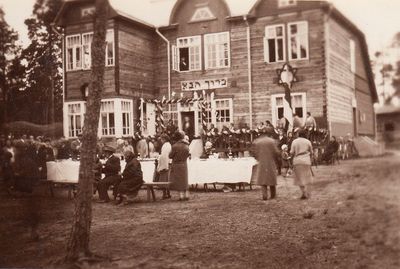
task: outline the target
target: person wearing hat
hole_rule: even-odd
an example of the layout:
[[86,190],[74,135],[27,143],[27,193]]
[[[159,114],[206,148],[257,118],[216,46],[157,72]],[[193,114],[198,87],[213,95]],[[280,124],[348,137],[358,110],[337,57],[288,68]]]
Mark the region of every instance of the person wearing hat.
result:
[[185,141],[185,134],[182,130],[175,133],[175,139],[177,142],[173,145],[169,156],[172,160],[170,175],[170,189],[174,190],[179,192],[179,201],[185,201],[189,200],[189,194],[188,173],[187,160],[189,156],[189,151],[188,142]]
[[108,146],[103,147],[103,151],[106,157],[106,162],[102,168],[102,173],[104,173],[105,177],[99,181],[98,185],[99,201],[101,203],[106,203],[110,201],[108,194],[108,190],[110,186],[114,186],[115,191],[121,180],[120,171],[121,170],[120,159],[114,155],[115,151],[114,147]]
[[256,168],[252,177],[255,181],[256,184],[261,186],[262,190],[262,200],[268,200],[268,187],[270,190],[270,199],[274,199],[276,196],[277,172],[277,165],[280,155],[275,140],[270,137],[265,133],[262,133],[259,138],[254,141],[251,150],[252,154],[258,162]]
[[138,192],[143,184],[144,183],[143,179],[143,175],[140,162],[137,159],[135,154],[131,151],[127,151],[124,156],[126,163],[125,169],[122,174],[122,179],[120,183],[116,188],[117,190],[117,194],[120,198],[117,203],[118,204],[122,203],[126,205],[133,202],[133,199],[137,196]]

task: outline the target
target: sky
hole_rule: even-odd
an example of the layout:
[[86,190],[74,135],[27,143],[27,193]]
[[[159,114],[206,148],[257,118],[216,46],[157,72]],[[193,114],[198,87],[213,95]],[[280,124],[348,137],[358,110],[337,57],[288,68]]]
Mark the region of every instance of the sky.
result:
[[[396,32],[400,32],[400,0],[331,0],[335,6],[361,30],[363,31],[366,37],[371,58],[375,52],[380,50],[389,44]],[[22,45],[26,47],[29,43],[27,36],[27,29],[23,21],[31,15],[33,6],[35,0],[0,0],[0,4],[5,12],[5,17],[9,25],[19,32]],[[229,0],[232,1],[243,1],[241,0]]]

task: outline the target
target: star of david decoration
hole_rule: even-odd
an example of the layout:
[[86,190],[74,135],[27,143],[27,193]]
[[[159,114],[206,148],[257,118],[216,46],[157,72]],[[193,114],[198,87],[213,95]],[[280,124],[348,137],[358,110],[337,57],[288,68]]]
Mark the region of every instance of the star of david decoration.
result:
[[287,87],[291,88],[294,82],[297,82],[298,80],[296,76],[297,70],[297,68],[293,68],[290,64],[286,63],[281,68],[276,70],[278,77],[278,84],[283,86],[287,85]]

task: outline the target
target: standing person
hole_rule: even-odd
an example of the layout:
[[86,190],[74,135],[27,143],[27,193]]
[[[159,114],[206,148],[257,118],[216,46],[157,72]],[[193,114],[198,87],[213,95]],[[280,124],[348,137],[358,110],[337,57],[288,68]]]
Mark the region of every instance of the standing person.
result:
[[[277,142],[278,150],[281,150],[283,145],[286,145],[287,143],[287,139],[286,135],[283,131],[283,129],[278,129],[278,133]],[[283,162],[282,158],[280,157],[278,161],[278,175],[281,175],[282,162]],[[281,154],[280,155],[281,157]]]
[[[158,180],[160,182],[168,182],[169,180],[169,166],[170,160],[169,155],[172,149],[169,136],[165,134],[164,134],[162,135],[161,136],[161,142],[162,144],[161,153],[159,157],[158,162],[157,171],[159,175]],[[166,199],[171,198],[170,192],[168,188],[167,189],[163,189],[163,194],[162,199]]]
[[317,126],[315,118],[312,116],[310,112],[307,112],[307,116],[304,124],[305,128],[308,132],[308,136],[307,136],[310,141],[314,141],[315,139],[315,135],[314,135],[317,129]]
[[120,162],[120,158],[114,155],[115,149],[109,146],[105,146],[103,150],[104,153],[107,158],[107,160],[102,169],[102,172],[106,175],[98,184],[99,203],[106,203],[110,201],[108,194],[108,188],[113,185],[116,189],[120,182],[121,178],[120,173],[121,167]]
[[80,134],[78,134],[77,139],[71,142],[71,156],[73,160],[78,160],[80,156],[80,151],[82,142],[81,141],[82,135]]
[[172,160],[172,164],[170,174],[170,180],[171,184],[170,189],[174,190],[179,192],[179,201],[185,201],[189,200],[189,196],[188,173],[187,160],[189,156],[189,151],[188,142],[184,141],[185,135],[184,131],[180,131],[175,133],[175,139],[177,142],[173,145],[169,156]]
[[140,136],[139,140],[136,145],[136,148],[139,158],[143,159],[144,158],[148,158],[149,152],[149,147],[147,141],[145,137]]
[[279,157],[279,152],[277,148],[276,143],[273,138],[268,137],[264,132],[260,137],[256,139],[253,143],[251,151],[253,155],[258,162],[257,168],[254,177],[256,181],[256,184],[261,186],[262,190],[262,199],[267,201],[268,197],[268,186],[270,190],[270,198],[273,199],[276,197],[277,171],[277,165]]
[[25,222],[30,230],[30,235],[32,240],[36,241],[39,239],[38,228],[40,217],[39,210],[40,212],[40,204],[38,198],[34,193],[34,187],[39,177],[39,170],[38,168],[36,151],[34,145],[25,143],[20,140],[16,146],[16,153],[14,167],[15,175],[15,190],[24,193],[24,200],[23,207],[25,210]]
[[293,130],[299,129],[303,128],[303,124],[302,121],[299,116],[295,113],[293,113]]
[[4,147],[2,150],[2,156],[1,161],[3,178],[7,189],[12,188],[13,184],[13,166],[15,159],[15,150],[10,139],[7,139]]
[[126,163],[126,165],[122,175],[121,183],[117,186],[114,187],[117,189],[117,194],[121,199],[116,203],[118,204],[122,203],[126,205],[133,202],[133,199],[137,196],[138,192],[143,184],[144,183],[143,179],[143,175],[140,162],[137,159],[135,154],[131,151],[127,151],[124,156]]
[[42,178],[46,178],[47,176],[47,169],[46,162],[53,161],[55,160],[54,152],[50,142],[51,142],[49,138],[47,138],[43,141],[46,142],[39,147],[37,155],[39,164],[40,177]]
[[311,182],[312,178],[311,163],[313,151],[312,144],[307,138],[306,140],[307,130],[300,130],[298,133],[298,138],[294,139],[292,143],[290,152],[293,157],[294,182],[295,185],[299,186],[302,193],[300,199],[308,199],[310,196],[310,192],[307,188],[307,185]]
[[122,154],[125,156],[127,152],[131,152],[134,153],[134,151],[133,146],[129,144],[128,140],[124,140],[122,148]]

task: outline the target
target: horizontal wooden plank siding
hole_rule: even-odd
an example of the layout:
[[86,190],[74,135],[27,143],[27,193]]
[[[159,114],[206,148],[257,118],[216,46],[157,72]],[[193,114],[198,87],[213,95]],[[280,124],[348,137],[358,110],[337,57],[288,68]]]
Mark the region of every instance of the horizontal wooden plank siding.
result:
[[137,97],[154,98],[155,89],[154,76],[155,65],[154,64],[154,55],[155,49],[154,40],[156,39],[155,32],[150,30],[144,29],[138,27],[132,28],[129,24],[122,22],[118,22],[118,37],[119,72],[120,94],[126,96]]

